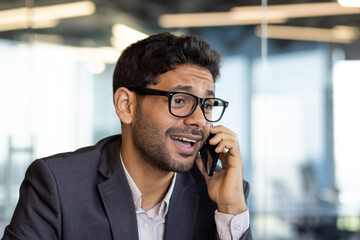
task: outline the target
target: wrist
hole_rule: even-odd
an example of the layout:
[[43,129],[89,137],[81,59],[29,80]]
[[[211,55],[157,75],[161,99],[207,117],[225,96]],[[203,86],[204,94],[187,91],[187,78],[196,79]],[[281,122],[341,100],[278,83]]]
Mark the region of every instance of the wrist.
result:
[[246,211],[247,209],[247,208],[246,204],[237,204],[235,205],[219,205],[218,207],[218,211],[221,213],[233,215],[237,215]]

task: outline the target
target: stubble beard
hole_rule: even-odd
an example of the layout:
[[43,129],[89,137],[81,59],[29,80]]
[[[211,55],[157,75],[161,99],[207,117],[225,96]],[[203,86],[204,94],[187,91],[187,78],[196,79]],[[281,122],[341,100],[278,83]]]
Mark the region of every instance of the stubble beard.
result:
[[[133,127],[133,135],[134,143],[136,148],[140,153],[144,160],[148,163],[153,167],[163,171],[170,172],[178,172],[183,173],[189,171],[194,164],[194,160],[189,162],[184,163],[181,159],[174,159],[167,148],[165,142],[168,134],[162,133],[160,128],[153,123],[146,121],[143,114],[140,104],[136,107],[135,120]],[[190,155],[182,157],[191,157]]]

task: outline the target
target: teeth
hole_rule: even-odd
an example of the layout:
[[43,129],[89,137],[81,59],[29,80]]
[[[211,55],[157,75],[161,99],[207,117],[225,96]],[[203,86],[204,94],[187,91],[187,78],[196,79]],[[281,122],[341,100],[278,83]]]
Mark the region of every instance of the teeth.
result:
[[196,143],[196,140],[192,140],[187,138],[182,137],[178,137],[174,136],[172,138],[176,140],[184,141],[192,143]]

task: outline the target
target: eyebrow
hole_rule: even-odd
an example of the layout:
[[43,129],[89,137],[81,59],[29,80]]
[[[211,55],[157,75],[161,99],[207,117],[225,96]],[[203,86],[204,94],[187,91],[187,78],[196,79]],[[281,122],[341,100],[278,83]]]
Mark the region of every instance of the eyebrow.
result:
[[[196,92],[195,91],[195,90],[193,86],[185,85],[178,85],[170,89],[172,91],[184,91],[192,93]],[[211,96],[215,96],[215,95],[214,91],[210,90],[208,90],[207,89],[206,94]]]

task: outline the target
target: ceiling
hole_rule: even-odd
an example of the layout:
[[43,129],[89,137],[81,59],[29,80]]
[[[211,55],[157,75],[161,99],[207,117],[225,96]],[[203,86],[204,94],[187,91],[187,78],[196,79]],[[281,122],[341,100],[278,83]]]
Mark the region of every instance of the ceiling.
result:
[[[20,40],[24,33],[53,34],[60,35],[66,43],[77,45],[89,44],[97,45],[110,45],[109,37],[111,33],[112,26],[116,23],[123,23],[127,25],[149,34],[164,31],[174,31],[179,29],[167,29],[161,28],[158,24],[158,18],[161,14],[178,13],[213,12],[229,11],[233,6],[244,6],[261,5],[261,0],[255,0],[172,0],[94,0],[96,7],[96,13],[90,16],[67,19],[61,20],[58,26],[54,28],[18,30],[0,32],[0,38]],[[299,18],[288,20],[285,25],[325,28],[331,28],[337,25],[344,25],[360,27],[360,14],[348,15],[325,17]],[[30,6],[44,6],[52,4],[74,2],[67,0],[60,1],[58,0],[1,0],[0,5],[0,10],[23,7],[26,4]],[[268,0],[268,5],[316,2],[332,2],[323,0],[312,1],[306,0]],[[239,27],[240,26],[215,27],[218,29]],[[201,32],[207,29],[215,29],[213,27],[201,28]],[[182,31],[188,31],[188,29],[180,29]],[[198,29],[191,29],[193,33]],[[241,26],[248,28],[254,26]]]

